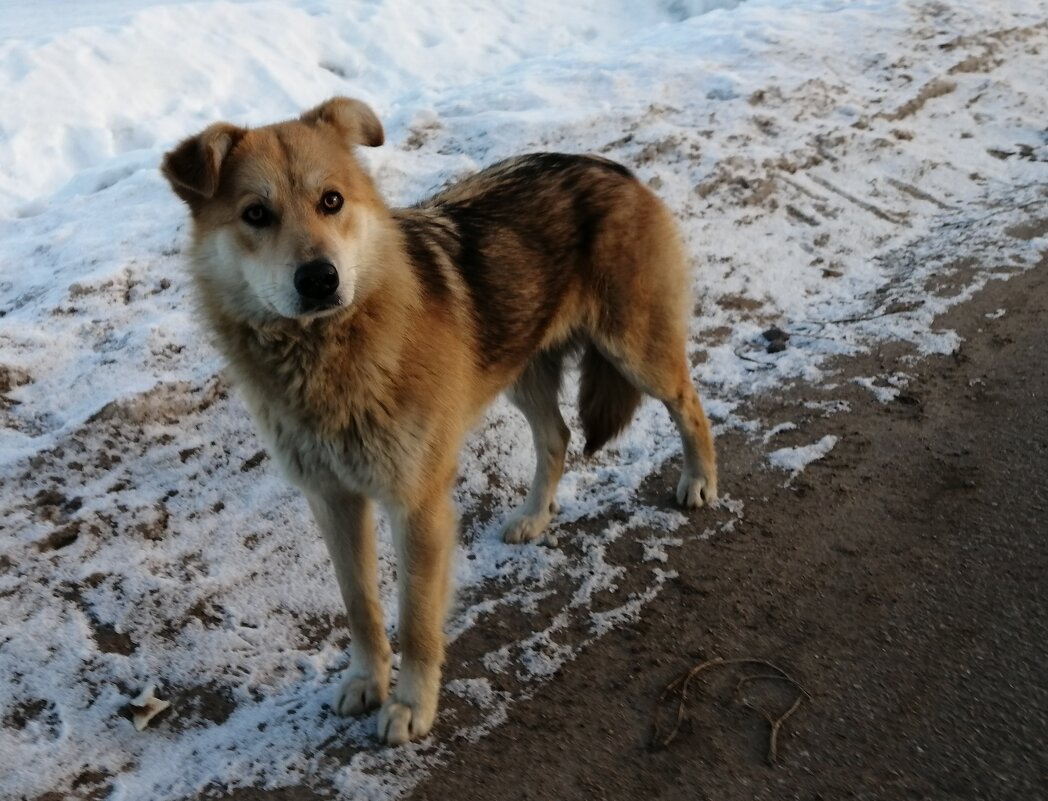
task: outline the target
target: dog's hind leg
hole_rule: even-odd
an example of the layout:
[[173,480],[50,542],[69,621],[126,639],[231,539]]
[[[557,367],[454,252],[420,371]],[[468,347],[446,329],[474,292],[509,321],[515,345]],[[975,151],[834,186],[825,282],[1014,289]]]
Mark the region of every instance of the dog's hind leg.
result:
[[698,507],[717,498],[717,472],[713,437],[699,397],[691,381],[687,352],[688,321],[691,312],[688,262],[674,219],[667,209],[646,189],[639,186],[637,202],[619,207],[610,214],[595,252],[595,263],[601,266],[604,305],[593,328],[588,332],[601,355],[634,387],[664,403],[682,438],[684,468],[677,488],[677,500],[684,507]]
[[[525,543],[541,539],[552,516],[557,511],[554,498],[557,486],[562,475],[570,432],[560,412],[558,401],[564,352],[555,351],[540,354],[531,361],[521,376],[507,393],[509,400],[525,414],[531,428],[536,456],[536,466],[533,480],[523,504],[508,518],[503,527],[503,539],[509,543]],[[556,541],[546,539],[550,545]]]
[[683,468],[676,492],[677,501],[684,507],[694,508],[717,499],[717,470],[713,436],[698,394],[690,379],[683,336],[663,330],[642,348],[635,348],[628,342],[616,342],[605,345],[608,358],[623,375],[641,391],[663,402],[681,436],[683,455]]
[[677,384],[676,388],[658,396],[665,404],[681,436],[683,445],[683,470],[678,484],[676,496],[679,505],[690,508],[699,507],[717,500],[717,473],[715,451],[712,433],[698,394],[688,377],[685,368],[685,378]]
[[378,714],[378,738],[391,745],[396,745],[425,736],[436,718],[441,670],[444,653],[444,622],[451,589],[451,570],[456,528],[456,517],[450,497],[456,469],[453,464],[435,472],[426,490],[421,496],[402,506],[391,507],[390,515],[398,558],[400,669],[395,689]]
[[334,487],[327,487],[323,491],[313,490],[307,493],[307,497],[330,554],[346,609],[351,636],[350,649],[350,664],[342,678],[336,694],[334,709],[339,715],[356,715],[378,707],[388,697],[391,665],[391,650],[385,631],[378,595],[376,545],[372,504],[365,497]]

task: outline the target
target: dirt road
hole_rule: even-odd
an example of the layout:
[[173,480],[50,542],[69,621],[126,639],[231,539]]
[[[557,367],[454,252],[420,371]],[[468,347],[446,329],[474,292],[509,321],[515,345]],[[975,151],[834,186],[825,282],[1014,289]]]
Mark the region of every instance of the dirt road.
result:
[[[812,442],[829,433],[839,438],[834,450],[794,479],[765,467],[763,448],[737,434],[721,438],[724,486],[745,504],[745,517],[731,533],[688,539],[673,561],[678,573],[636,621],[601,638],[526,701],[510,707],[508,721],[478,743],[465,743],[409,797],[416,799],[830,799],[857,798],[999,799],[1048,797],[1048,377],[1045,326],[1048,316],[1048,261],[1010,281],[996,281],[939,322],[961,333],[965,343],[953,356],[915,360],[902,348],[888,347],[869,357],[841,362],[832,398],[847,397],[851,410],[829,415],[810,404],[831,394],[810,386],[759,400],[754,415],[804,422],[781,438],[784,445]],[[713,657],[764,659],[789,672],[809,695],[779,733],[777,767],[766,764],[770,724],[732,696],[742,675],[768,675],[769,668],[726,667],[710,669],[692,686],[681,731],[667,747],[651,748],[652,714],[664,686],[689,668]],[[743,684],[740,699],[778,716],[797,696],[788,682],[756,681]],[[848,377],[904,371],[915,377],[893,402],[882,404]],[[468,636],[454,645],[449,660],[467,662],[476,651]],[[676,708],[665,706],[664,732]],[[668,475],[651,486],[669,486]]]

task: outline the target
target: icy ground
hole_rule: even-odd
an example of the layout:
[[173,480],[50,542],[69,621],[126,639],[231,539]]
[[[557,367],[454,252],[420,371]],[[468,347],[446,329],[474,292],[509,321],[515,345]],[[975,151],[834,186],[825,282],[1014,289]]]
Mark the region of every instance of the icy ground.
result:
[[[1001,236],[1048,208],[1047,18],[1042,2],[665,2],[452,4],[441,0],[204,4],[111,0],[96,5],[11,3],[0,24],[0,363],[0,798],[176,799],[239,787],[312,786],[353,798],[389,798],[408,790],[456,737],[478,738],[512,714],[512,700],[555,673],[580,647],[638,611],[673,571],[673,549],[686,538],[729,535],[732,518],[746,515],[729,474],[722,477],[723,509],[686,515],[637,501],[640,484],[680,451],[662,408],[646,403],[630,432],[593,462],[583,461],[575,442],[559,495],[561,549],[503,546],[497,522],[520,500],[532,467],[524,420],[500,402],[464,449],[458,500],[465,519],[457,571],[461,602],[448,626],[453,636],[550,599],[553,586],[570,588],[555,615],[512,633],[479,664],[454,668],[436,735],[400,750],[375,748],[373,719],[340,720],[326,706],[345,661],[346,633],[335,581],[305,505],[276,474],[192,317],[181,263],[186,215],[155,169],[163,152],[181,137],[221,118],[251,125],[290,116],[334,93],[370,101],[387,126],[387,146],[363,155],[393,204],[403,204],[504,155],[540,149],[598,152],[627,164],[678,213],[697,266],[693,353],[696,379],[719,430],[737,427],[765,440],[773,469],[799,470],[833,443],[779,449],[781,431],[744,417],[740,401],[790,382],[834,383],[825,361],[901,338],[928,352],[950,352],[956,335],[932,327],[934,316],[989,281],[1029,268],[1046,241]],[[173,709],[140,734],[124,716],[126,701],[154,681]],[[640,537],[641,563],[611,561],[611,543]],[[869,376],[869,390],[889,400],[907,376]],[[387,613],[394,609],[389,548],[383,555]],[[790,336],[776,353],[761,333],[774,325]],[[641,579],[642,592],[619,591],[625,575]]]

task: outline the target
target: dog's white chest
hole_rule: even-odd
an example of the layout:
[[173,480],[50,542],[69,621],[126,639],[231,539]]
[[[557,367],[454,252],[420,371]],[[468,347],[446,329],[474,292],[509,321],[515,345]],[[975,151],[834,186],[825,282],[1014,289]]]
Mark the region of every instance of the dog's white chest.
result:
[[383,498],[389,494],[389,488],[403,482],[401,459],[396,458],[404,447],[383,429],[358,423],[350,425],[333,435],[319,435],[315,429],[293,415],[257,397],[249,398],[249,406],[269,449],[291,482],[304,489],[313,488],[333,481],[346,488],[372,497]]

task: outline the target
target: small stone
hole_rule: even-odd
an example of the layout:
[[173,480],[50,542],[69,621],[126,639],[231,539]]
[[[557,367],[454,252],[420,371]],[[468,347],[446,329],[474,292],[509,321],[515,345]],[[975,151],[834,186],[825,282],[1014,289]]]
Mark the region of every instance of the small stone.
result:
[[766,347],[766,352],[770,353],[777,353],[786,350],[786,343],[790,337],[788,333],[776,326],[773,326],[762,333],[762,337],[769,343]]
[[788,341],[790,337],[788,333],[776,326],[773,326],[762,333],[763,338],[770,342],[782,341],[783,342]]

